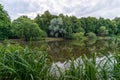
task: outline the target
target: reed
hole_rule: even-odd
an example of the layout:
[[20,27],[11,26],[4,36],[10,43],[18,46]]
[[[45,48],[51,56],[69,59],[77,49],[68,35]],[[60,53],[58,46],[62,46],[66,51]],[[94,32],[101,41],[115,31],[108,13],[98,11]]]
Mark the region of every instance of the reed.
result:
[[[90,59],[86,56],[85,55],[80,57],[77,59],[72,58],[71,60],[67,61],[64,64],[64,70],[59,67],[58,65],[54,66],[57,69],[52,70],[52,63],[46,51],[41,51],[41,49],[37,48],[31,49],[28,47],[21,47],[20,45],[16,45],[6,44],[7,45],[0,44],[0,80],[119,80],[120,78],[120,59],[119,48],[117,49],[115,49],[114,54],[102,54],[102,57],[98,57],[95,52]],[[55,71],[58,73],[52,74]],[[69,65],[69,66],[66,65],[70,64]]]
[[27,47],[24,48],[18,45],[13,45],[7,44],[9,45],[0,45],[0,80],[44,80],[49,76],[49,72],[50,66],[48,56],[46,53],[46,52],[41,51],[37,49],[38,50],[34,49],[31,49]]
[[[81,57],[76,60],[75,59],[71,59],[68,63],[70,64],[67,69],[61,72],[60,70],[62,69],[58,69],[60,75],[58,79],[57,77],[57,80],[119,80],[120,78],[120,54],[114,54],[107,56],[109,55],[104,55],[103,57],[99,58],[95,55],[97,54],[94,54],[91,58],[87,58],[85,55]],[[66,66],[67,62],[66,64],[63,65]]]

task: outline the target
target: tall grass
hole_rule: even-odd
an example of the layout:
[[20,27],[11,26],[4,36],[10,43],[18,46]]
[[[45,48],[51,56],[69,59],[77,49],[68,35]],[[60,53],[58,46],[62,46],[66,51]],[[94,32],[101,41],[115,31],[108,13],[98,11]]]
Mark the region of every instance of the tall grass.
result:
[[34,49],[34,51],[32,48],[32,50],[27,47],[24,48],[18,45],[13,45],[7,44],[9,45],[2,45],[1,43],[0,48],[0,80],[47,80],[45,79],[49,76],[49,72],[50,66],[48,56],[46,53],[47,52],[42,52],[38,49]]
[[[72,58],[72,59],[67,62],[63,63],[63,64],[62,68],[61,66],[58,65],[60,64],[56,64],[56,66],[55,70],[52,71],[58,70],[57,71],[53,73],[56,73],[51,76],[54,76],[54,79],[51,80],[120,80],[120,54],[115,54],[111,55],[107,56],[109,55],[104,55],[104,56],[100,58],[95,55],[97,54],[95,54],[91,57],[93,58],[87,58],[86,56],[82,56],[80,57],[76,60]],[[64,70],[63,68],[64,65]]]
[[[89,58],[86,56],[85,55],[80,57],[77,59],[72,58],[71,60],[64,62],[62,68],[57,64],[53,66],[49,58],[48,54],[44,51],[42,51],[38,48],[31,49],[27,47],[22,47],[18,45],[14,45],[6,44],[7,45],[0,44],[0,80],[120,80],[120,59],[119,48],[117,49],[115,49],[114,54],[107,55],[103,55],[103,57],[97,57],[96,53],[90,58]],[[64,70],[63,68],[64,66]]]

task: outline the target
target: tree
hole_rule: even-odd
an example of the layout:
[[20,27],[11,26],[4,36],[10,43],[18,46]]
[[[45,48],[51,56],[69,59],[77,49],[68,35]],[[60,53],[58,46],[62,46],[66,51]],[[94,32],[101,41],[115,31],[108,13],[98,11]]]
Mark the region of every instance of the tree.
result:
[[81,22],[81,26],[85,31],[85,35],[90,32],[96,33],[96,29],[99,27],[97,26],[98,20],[94,17],[90,17],[84,18],[84,17],[78,20]]
[[64,37],[67,39],[72,39],[73,35],[72,29],[71,26],[67,26],[66,24],[65,28],[65,32],[66,32]]
[[109,35],[112,36],[116,35],[118,28],[117,30],[118,27],[116,23],[116,21],[112,20],[111,22],[110,20],[109,28],[108,32],[109,30]]
[[93,40],[97,38],[95,33],[91,32],[87,33],[87,35],[88,40],[91,39],[89,40]]
[[2,5],[0,3],[0,39],[5,39],[11,37],[11,30],[10,32],[11,26],[10,25],[11,23],[10,18],[6,11],[4,10]]
[[39,13],[34,20],[39,26],[42,30],[48,33],[49,29],[48,31],[49,24],[50,26],[50,21],[57,16],[53,15],[51,15],[51,14],[48,10],[44,12],[40,17]]
[[41,27],[43,23],[41,19],[41,17],[38,13],[34,20],[35,24],[36,22],[40,28]]
[[42,31],[36,23],[32,22],[32,20],[31,20],[25,16],[22,16],[18,18],[19,19],[14,20],[12,24],[13,26],[13,31],[16,35],[14,36],[19,36],[17,37],[22,38],[27,41],[32,40],[37,40],[45,36],[46,34],[46,33]]
[[84,30],[81,26],[81,22],[74,16],[72,16],[68,19],[70,19],[70,23],[68,23],[72,25],[71,26],[73,33],[84,32]]
[[62,18],[55,18],[51,20],[51,25],[49,27],[50,36],[53,37],[64,37],[64,36],[66,32],[64,28],[63,27],[63,23]]
[[63,23],[63,28],[64,28],[66,33],[65,34],[64,38],[69,39],[73,38],[72,37],[73,30],[72,29],[72,24],[70,18],[70,17],[62,15],[61,13],[59,16],[62,17]]
[[73,39],[78,40],[83,40],[84,38],[84,33],[82,32],[78,32],[80,33],[73,33]]
[[109,33],[105,26],[102,26],[100,27],[98,32],[99,36],[105,36],[109,34]]
[[116,34],[116,35],[120,35],[120,18],[116,17],[114,20],[116,24],[117,29]]

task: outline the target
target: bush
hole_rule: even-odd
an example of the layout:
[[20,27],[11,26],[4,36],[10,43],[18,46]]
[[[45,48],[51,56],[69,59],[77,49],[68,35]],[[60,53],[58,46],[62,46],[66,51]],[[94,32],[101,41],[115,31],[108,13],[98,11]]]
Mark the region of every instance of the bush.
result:
[[98,31],[98,35],[101,36],[107,36],[109,33],[105,26],[101,26]]
[[41,38],[46,36],[46,33],[39,28],[39,26],[35,23],[31,21],[33,20],[31,20],[25,16],[22,16],[12,22],[13,29],[12,30],[15,35],[16,36],[20,38],[22,38],[27,41],[33,40],[37,40],[41,39]]
[[96,39],[97,37],[95,33],[91,32],[87,33],[87,38],[90,39]]
[[80,33],[73,33],[73,39],[78,40],[83,40],[84,38],[84,33],[82,32],[78,32]]

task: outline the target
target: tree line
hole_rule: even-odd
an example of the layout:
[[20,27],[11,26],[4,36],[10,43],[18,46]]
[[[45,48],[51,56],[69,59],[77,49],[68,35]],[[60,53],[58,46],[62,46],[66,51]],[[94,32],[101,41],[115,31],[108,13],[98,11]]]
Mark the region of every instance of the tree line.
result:
[[93,17],[84,17],[78,18],[75,16],[70,16],[62,14],[56,15],[51,14],[48,10],[46,11],[42,14],[37,14],[37,15],[33,20],[29,18],[25,15],[21,16],[16,19],[12,21],[11,20],[7,12],[7,11],[4,10],[2,5],[0,3],[0,38],[1,40],[5,39],[14,38],[18,38],[23,39],[27,41],[32,40],[37,40],[41,39],[45,37],[59,37],[67,39],[75,39],[79,40],[83,38],[85,36],[91,37],[96,36],[103,36],[101,37],[110,36],[119,36],[120,34],[120,18],[118,17],[115,18],[111,20],[112,19],[107,19],[100,17],[99,18]]

